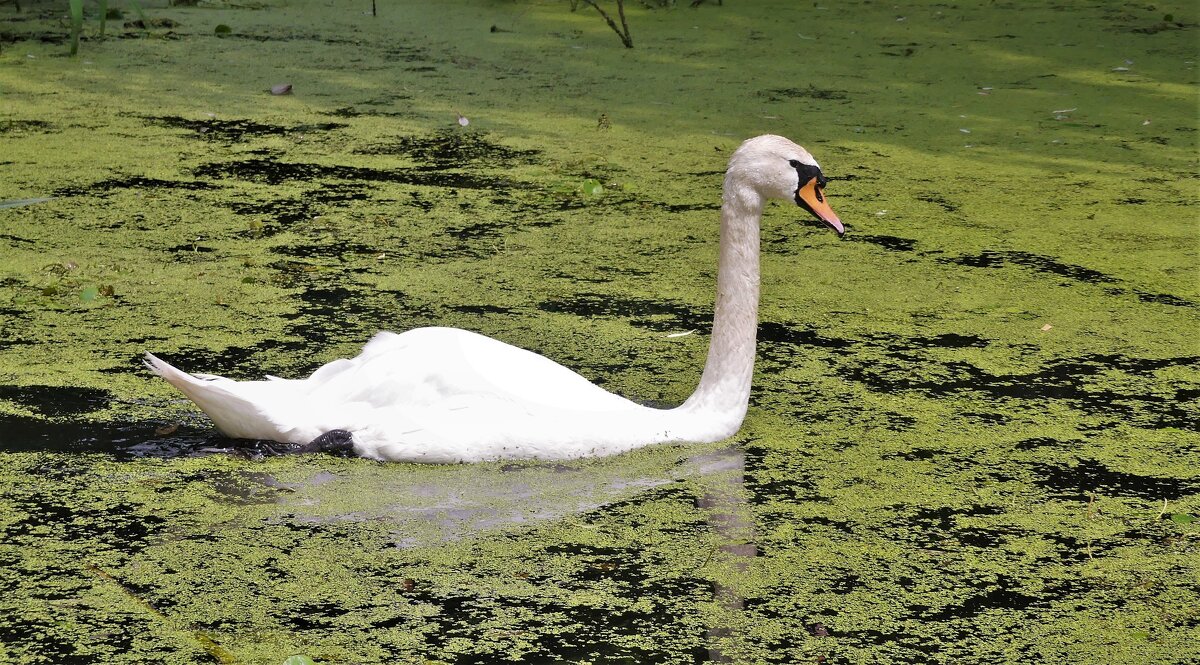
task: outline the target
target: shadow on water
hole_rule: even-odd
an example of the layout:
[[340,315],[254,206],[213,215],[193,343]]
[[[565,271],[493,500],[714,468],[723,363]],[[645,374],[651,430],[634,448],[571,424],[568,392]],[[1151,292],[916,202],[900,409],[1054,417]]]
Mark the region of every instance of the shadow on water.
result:
[[262,456],[265,452],[263,442],[227,439],[206,424],[89,422],[80,420],[44,419],[0,414],[0,453],[31,452],[104,454],[121,461],[143,458],[172,458],[227,454],[250,458]]

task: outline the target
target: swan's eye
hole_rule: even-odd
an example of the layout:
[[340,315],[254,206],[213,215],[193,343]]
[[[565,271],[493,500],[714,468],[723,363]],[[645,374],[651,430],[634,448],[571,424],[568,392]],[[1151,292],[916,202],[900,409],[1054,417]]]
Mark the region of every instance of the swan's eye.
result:
[[789,160],[789,164],[796,170],[800,185],[804,185],[816,177],[818,186],[823,188],[828,183],[826,179],[818,166],[801,162],[793,159]]

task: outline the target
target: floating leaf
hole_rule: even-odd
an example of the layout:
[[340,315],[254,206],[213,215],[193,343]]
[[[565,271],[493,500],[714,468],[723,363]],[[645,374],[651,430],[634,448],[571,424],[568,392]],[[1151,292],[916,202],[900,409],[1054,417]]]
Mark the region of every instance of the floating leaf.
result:
[[315,665],[315,662],[309,657],[305,655],[292,655],[283,661],[282,665]]
[[597,179],[587,179],[580,185],[580,190],[584,195],[593,196],[601,194],[604,190],[603,186]]
[[99,295],[99,289],[94,286],[89,286],[82,289],[80,293],[80,299],[84,302],[93,302]]
[[270,93],[273,95],[284,95],[291,94],[293,85],[288,83],[274,85],[270,89]]
[[1181,524],[1191,524],[1197,520],[1196,516],[1184,513],[1173,513],[1170,517],[1171,521]]

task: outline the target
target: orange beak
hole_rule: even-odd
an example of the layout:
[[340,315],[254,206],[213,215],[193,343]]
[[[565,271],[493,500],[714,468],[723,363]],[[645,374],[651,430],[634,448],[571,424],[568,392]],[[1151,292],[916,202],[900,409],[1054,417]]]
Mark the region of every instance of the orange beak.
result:
[[819,219],[836,231],[840,238],[844,235],[845,229],[839,218],[825,200],[822,188],[817,185],[817,178],[813,177],[796,191],[795,197],[796,203],[810,212]]

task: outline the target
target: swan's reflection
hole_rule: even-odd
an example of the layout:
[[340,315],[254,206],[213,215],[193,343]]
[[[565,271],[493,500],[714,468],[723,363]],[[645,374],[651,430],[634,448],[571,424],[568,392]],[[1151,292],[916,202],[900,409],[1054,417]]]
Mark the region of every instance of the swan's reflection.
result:
[[244,505],[272,502],[280,520],[319,523],[384,521],[392,525],[395,546],[405,548],[435,545],[515,526],[526,526],[583,513],[636,496],[648,489],[690,478],[702,487],[695,502],[720,544],[700,567],[713,582],[714,598],[720,609],[706,633],[711,662],[736,662],[740,636],[737,630],[746,602],[738,581],[757,555],[755,520],[744,493],[745,451],[738,447],[689,456],[692,449],[682,447],[601,459],[561,463],[407,466],[351,463],[351,473],[316,471],[299,481],[283,481],[263,473],[243,473],[238,482],[213,484],[230,502]]
[[745,599],[740,589],[728,581],[738,579],[757,555],[755,525],[753,515],[744,495],[745,455],[743,448],[735,447],[707,456],[705,483],[708,490],[696,500],[697,507],[706,512],[708,524],[722,543],[713,554],[716,564],[725,568],[724,574],[714,575],[714,598],[726,620],[713,622],[706,631],[710,662],[734,662],[738,636],[733,627],[737,624],[745,605]]
[[242,505],[272,503],[277,520],[302,523],[385,522],[392,525],[396,546],[404,548],[434,545],[511,527],[528,526],[592,511],[615,502],[626,500],[648,490],[685,479],[723,473],[727,463],[723,454],[688,456],[694,450],[680,446],[607,458],[554,463],[443,465],[397,465],[350,461],[336,472],[315,469],[291,478],[259,472],[244,472],[212,484],[229,502]]

